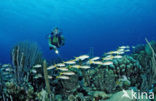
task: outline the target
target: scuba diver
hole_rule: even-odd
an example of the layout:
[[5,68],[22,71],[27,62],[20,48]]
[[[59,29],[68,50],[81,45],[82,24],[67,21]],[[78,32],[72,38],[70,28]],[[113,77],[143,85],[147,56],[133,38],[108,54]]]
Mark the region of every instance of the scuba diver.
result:
[[56,26],[56,29],[55,27],[49,35],[49,43],[48,41],[50,49],[50,50],[54,49],[55,53],[58,54],[59,54],[57,47],[58,48],[59,48],[64,45],[64,38],[62,34],[62,32],[60,32],[60,31]]

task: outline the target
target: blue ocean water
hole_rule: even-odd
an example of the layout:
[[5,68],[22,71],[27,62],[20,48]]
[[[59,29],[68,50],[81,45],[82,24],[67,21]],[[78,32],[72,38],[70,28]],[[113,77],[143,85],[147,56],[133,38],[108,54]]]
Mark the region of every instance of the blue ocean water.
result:
[[101,56],[103,53],[116,48],[121,45],[135,45],[145,43],[145,36],[150,40],[155,40],[156,38],[156,2],[155,0],[0,0],[0,44],[1,48],[0,53],[0,63],[7,63],[11,61],[10,55],[11,53],[11,48],[17,43],[25,40],[37,42],[43,52],[45,58],[50,59],[56,57],[53,51],[50,51],[48,45],[48,39],[47,34],[50,33],[53,27],[58,26],[62,31],[66,41],[64,46],[59,49],[60,55],[63,59],[67,59],[84,54],[88,53],[91,47],[95,48],[94,49],[94,55]]

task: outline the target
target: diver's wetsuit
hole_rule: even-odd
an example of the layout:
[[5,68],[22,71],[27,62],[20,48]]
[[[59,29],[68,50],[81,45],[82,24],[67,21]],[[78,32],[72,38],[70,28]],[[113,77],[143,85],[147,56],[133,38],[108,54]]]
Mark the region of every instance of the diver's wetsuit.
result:
[[[64,39],[62,35],[60,34],[58,34],[54,36],[55,35],[50,34],[49,39],[49,44],[52,45],[57,46],[55,47],[60,48],[63,44],[64,46]],[[54,47],[50,47],[50,50],[54,49],[52,48]]]

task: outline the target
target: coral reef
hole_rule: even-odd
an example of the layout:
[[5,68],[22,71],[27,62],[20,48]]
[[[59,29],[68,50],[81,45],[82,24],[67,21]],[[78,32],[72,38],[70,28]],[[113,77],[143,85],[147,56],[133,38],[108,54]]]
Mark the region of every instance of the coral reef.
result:
[[84,79],[87,87],[91,87],[93,90],[97,90],[104,91],[108,93],[114,92],[115,91],[119,89],[119,90],[127,88],[131,86],[135,86],[139,87],[141,84],[141,77],[140,75],[141,71],[141,67],[137,61],[131,57],[129,56],[124,56],[123,58],[119,59],[117,59],[113,60],[114,64],[115,65],[105,66],[100,66],[99,68],[91,70],[88,70],[84,75]]
[[[124,54],[123,56],[117,55],[117,58],[112,58],[112,61],[104,60],[105,56],[98,57],[94,58],[93,49],[91,49],[90,56],[86,55],[82,55],[81,57],[77,57],[73,60],[66,62],[67,63],[65,66],[65,62],[60,59],[53,60],[53,62],[47,62],[47,60],[43,61],[41,52],[36,44],[31,43],[27,42],[23,42],[16,45],[12,50],[11,54],[12,60],[12,64],[6,64],[0,65],[0,100],[3,101],[118,101],[134,101],[127,98],[122,98],[123,92],[125,91],[129,94],[132,89],[136,91],[147,91],[147,92],[151,91],[156,92],[155,69],[155,63],[156,41],[149,42],[146,38],[147,45],[139,45],[135,48],[131,54]],[[117,51],[112,51],[108,53],[113,57],[113,52],[119,52]],[[98,61],[90,61],[94,59],[93,58]],[[121,51],[123,49],[117,49]],[[72,67],[74,63],[74,69]],[[64,72],[60,71],[64,69]],[[67,76],[63,74],[65,72]],[[49,67],[51,68],[49,71]],[[108,64],[101,64],[106,63]]]

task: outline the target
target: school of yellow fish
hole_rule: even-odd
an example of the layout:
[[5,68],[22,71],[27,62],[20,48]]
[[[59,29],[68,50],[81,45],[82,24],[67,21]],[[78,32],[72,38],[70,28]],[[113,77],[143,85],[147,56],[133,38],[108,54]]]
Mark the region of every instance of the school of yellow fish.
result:
[[[57,78],[60,79],[69,79],[71,75],[75,75],[76,74],[68,69],[70,68],[83,69],[87,69],[91,68],[91,65],[101,65],[106,66],[113,65],[113,64],[112,60],[115,59],[119,59],[123,57],[122,55],[126,52],[129,52],[130,51],[130,47],[128,46],[119,46],[117,50],[113,51],[112,51],[105,53],[105,57],[95,57],[91,58],[87,55],[82,55],[78,57],[75,57],[75,59],[67,61],[62,62],[64,63],[60,63],[53,65],[52,65],[47,68],[48,72],[50,70],[60,70],[59,75],[55,77]],[[33,73],[37,73],[36,69],[41,67],[43,66],[39,64],[34,66],[31,72]],[[38,78],[43,76],[40,74],[36,75],[35,78]],[[80,65],[79,61],[84,61],[83,64]],[[53,76],[48,76],[49,79],[53,78],[51,77]]]

